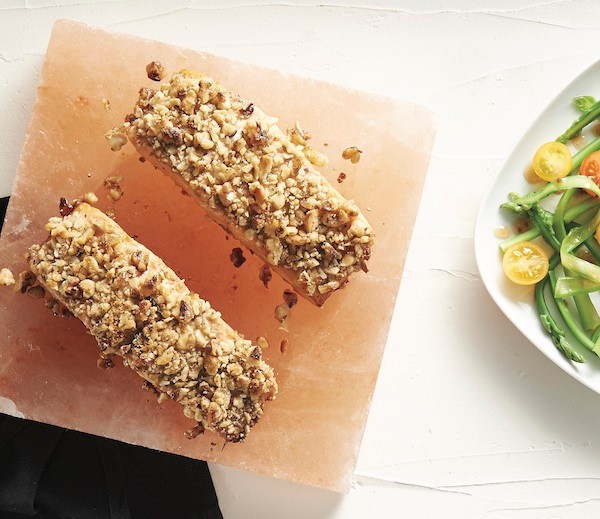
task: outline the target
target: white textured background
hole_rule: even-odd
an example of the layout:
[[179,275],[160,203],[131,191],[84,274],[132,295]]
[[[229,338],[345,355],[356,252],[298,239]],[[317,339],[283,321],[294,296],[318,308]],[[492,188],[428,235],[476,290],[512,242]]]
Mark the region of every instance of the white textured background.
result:
[[488,298],[477,274],[473,256],[472,231],[479,203],[510,149],[535,116],[571,79],[600,56],[600,2],[593,0],[471,0],[287,1],[188,1],[0,0],[0,195],[9,193],[52,23],[57,18],[71,18],[99,26],[161,40],[426,105],[438,115],[439,131],[388,344],[352,490],[347,497],[216,466],[211,468],[225,518],[326,518],[405,517],[409,518],[580,519],[600,517],[600,398],[555,367],[518,333]]

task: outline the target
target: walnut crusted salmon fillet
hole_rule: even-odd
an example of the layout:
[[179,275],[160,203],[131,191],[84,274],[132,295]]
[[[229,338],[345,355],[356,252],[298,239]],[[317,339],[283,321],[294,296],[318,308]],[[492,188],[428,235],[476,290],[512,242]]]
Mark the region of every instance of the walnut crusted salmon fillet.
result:
[[319,306],[335,291],[344,285],[352,273],[361,269],[366,271],[374,240],[373,230],[355,203],[344,198],[315,168],[327,165],[325,157],[307,145],[301,131],[284,132],[275,124],[277,120],[266,115],[257,107],[224,88],[213,79],[183,69],[154,89],[142,88],[133,111],[122,126],[106,133],[112,149],[117,150],[129,139],[143,157],[170,177],[198,202],[211,218],[266,262],[300,294]]
[[275,398],[277,387],[273,371],[262,359],[261,349],[232,329],[209,304],[187,288],[184,282],[157,256],[129,236],[120,226],[101,211],[84,202],[63,217],[51,218],[46,227],[51,235],[43,244],[31,246],[27,255],[30,268],[45,288],[85,325],[98,342],[103,357],[116,354],[145,380],[145,384],[159,394],[159,401],[169,397],[183,405],[186,416],[197,421],[196,433],[207,429],[232,442],[242,441],[263,413],[264,402]]

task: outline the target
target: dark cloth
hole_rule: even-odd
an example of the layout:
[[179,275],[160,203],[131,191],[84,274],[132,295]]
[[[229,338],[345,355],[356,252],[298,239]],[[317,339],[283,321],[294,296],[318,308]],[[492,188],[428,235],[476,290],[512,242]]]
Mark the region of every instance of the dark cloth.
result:
[[[206,463],[44,424],[11,417],[0,414],[0,519],[22,519],[31,517],[50,519],[222,519],[210,473]],[[3,222],[8,199],[0,199],[0,227]]]

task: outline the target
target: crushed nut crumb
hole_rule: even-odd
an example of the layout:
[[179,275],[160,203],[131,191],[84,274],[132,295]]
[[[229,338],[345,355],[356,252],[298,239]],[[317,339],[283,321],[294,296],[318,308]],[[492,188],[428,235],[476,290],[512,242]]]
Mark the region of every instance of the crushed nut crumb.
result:
[[104,187],[109,191],[108,195],[111,200],[115,202],[119,200],[123,195],[123,190],[120,184],[124,179],[120,176],[108,176],[103,182]]
[[256,341],[257,345],[258,346],[262,349],[266,349],[269,348],[269,344],[266,338],[262,336],[259,336]]
[[95,205],[98,201],[98,197],[92,192],[86,192],[81,199],[81,201],[90,205]]
[[259,278],[262,282],[266,289],[267,287],[268,289],[268,285],[272,278],[272,273],[270,267],[267,265],[263,265],[260,269],[259,274]]
[[280,352],[284,355],[287,351],[289,344],[289,339],[285,338],[283,338],[280,343]]
[[243,254],[243,250],[237,247],[232,249],[232,251],[230,255],[230,259],[234,266],[234,267],[238,268],[240,267],[245,263],[246,259]]
[[298,300],[298,298],[297,294],[293,291],[289,289],[285,289],[283,293],[283,297],[286,304],[290,309],[297,304]]
[[288,332],[288,325],[291,314],[290,307],[285,303],[279,305],[275,307],[274,315],[275,319],[280,323],[280,328]]
[[111,130],[105,134],[105,137],[110,146],[111,150],[114,152],[120,151],[123,146],[127,143],[127,137],[121,131],[115,130]]
[[205,429],[203,425],[199,422],[196,426],[189,430],[184,432],[184,434],[186,438],[191,440],[204,433]]
[[100,357],[97,361],[97,367],[101,369],[108,369],[114,367],[114,362],[111,358],[107,357]]
[[15,284],[15,279],[13,273],[7,268],[2,268],[0,271],[0,286],[10,286]]
[[69,203],[67,199],[65,197],[61,197],[59,201],[59,212],[61,216],[68,216],[73,211],[74,207],[74,205]]
[[111,107],[110,102],[108,99],[104,98],[102,100],[103,105],[105,109],[106,110],[110,110]]
[[354,145],[353,147],[349,147],[345,149],[342,153],[342,157],[346,160],[349,160],[354,164],[359,162],[362,153],[363,152],[356,147]]
[[165,67],[158,61],[151,61],[146,67],[147,77],[153,81],[161,81],[165,77],[166,73]]
[[341,184],[347,177],[346,173],[342,172],[340,172],[337,178],[337,182]]

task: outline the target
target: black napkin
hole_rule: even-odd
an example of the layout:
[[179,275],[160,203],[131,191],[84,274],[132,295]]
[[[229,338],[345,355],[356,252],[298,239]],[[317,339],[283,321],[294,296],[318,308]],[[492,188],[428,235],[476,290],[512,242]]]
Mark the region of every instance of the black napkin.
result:
[[[15,418],[0,414],[0,519],[20,519],[32,517],[49,519],[222,519],[211,477],[206,463],[44,424]],[[0,200],[0,229],[6,211],[8,197]]]

